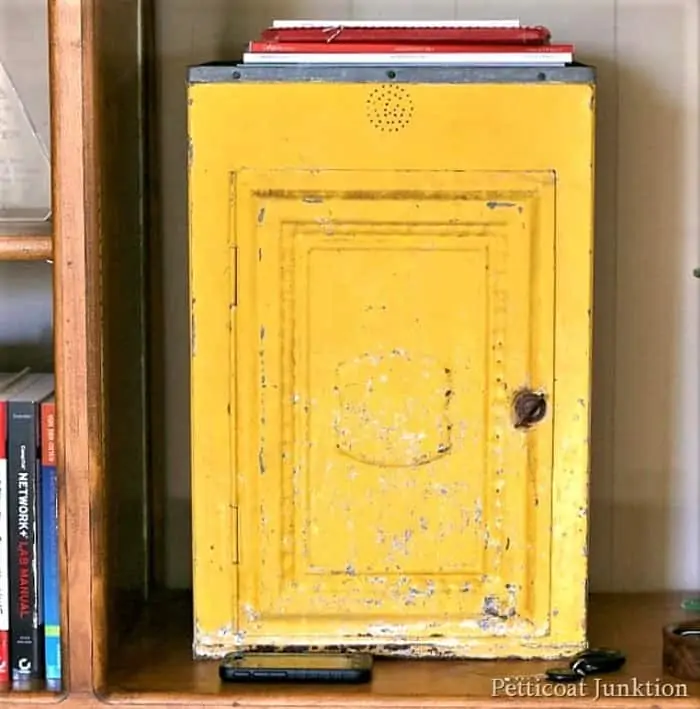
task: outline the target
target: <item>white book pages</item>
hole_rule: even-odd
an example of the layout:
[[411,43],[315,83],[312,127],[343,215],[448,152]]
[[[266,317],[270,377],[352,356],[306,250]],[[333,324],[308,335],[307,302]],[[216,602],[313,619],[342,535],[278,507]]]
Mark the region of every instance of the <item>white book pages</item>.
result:
[[522,26],[519,20],[471,20],[420,21],[400,20],[387,21],[367,20],[274,20],[271,26],[275,29],[296,28],[349,27],[372,28],[516,28]]
[[325,54],[281,53],[248,53],[243,54],[243,64],[270,64],[285,65],[302,64],[347,65],[387,65],[440,66],[505,67],[550,66],[563,66],[572,62],[572,55],[568,53],[494,53],[411,53],[385,54],[358,53],[348,54],[341,53]]

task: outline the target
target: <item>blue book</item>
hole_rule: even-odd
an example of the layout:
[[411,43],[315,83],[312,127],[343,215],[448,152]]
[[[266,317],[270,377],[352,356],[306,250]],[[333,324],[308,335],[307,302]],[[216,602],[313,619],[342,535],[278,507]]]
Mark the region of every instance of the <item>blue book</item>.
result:
[[58,545],[58,497],[57,493],[55,403],[52,397],[41,404],[41,525],[42,565],[45,659],[45,679],[50,689],[59,689],[62,675],[61,668],[61,627],[59,552]]

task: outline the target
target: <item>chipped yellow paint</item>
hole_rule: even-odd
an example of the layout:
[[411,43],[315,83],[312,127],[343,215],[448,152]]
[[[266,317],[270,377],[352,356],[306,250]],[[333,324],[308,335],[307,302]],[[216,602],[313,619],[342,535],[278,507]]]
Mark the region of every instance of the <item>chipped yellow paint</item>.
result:
[[[242,645],[369,647],[381,654],[487,657],[557,657],[585,645],[592,216],[593,88],[587,85],[404,85],[414,105],[410,127],[395,133],[378,132],[364,114],[371,86],[351,84],[231,84],[192,85],[189,90],[192,337],[192,412],[195,626],[195,653],[213,658]],[[546,418],[527,431],[514,428],[512,398],[524,386],[547,395]],[[300,107],[279,119],[280,106]]]

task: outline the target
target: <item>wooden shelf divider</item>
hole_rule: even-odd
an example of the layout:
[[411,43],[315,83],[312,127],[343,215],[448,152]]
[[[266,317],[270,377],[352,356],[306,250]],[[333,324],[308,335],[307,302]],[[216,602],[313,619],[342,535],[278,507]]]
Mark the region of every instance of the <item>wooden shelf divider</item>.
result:
[[0,236],[0,261],[34,261],[51,260],[53,253],[52,237],[41,235],[23,235],[21,236]]

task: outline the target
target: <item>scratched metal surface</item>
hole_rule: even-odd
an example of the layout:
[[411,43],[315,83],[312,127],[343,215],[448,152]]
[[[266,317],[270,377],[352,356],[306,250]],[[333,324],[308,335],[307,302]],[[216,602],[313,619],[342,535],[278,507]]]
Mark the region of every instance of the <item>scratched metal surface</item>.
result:
[[256,66],[237,63],[211,63],[188,68],[189,83],[314,82],[343,83],[364,83],[385,82],[388,78],[397,83],[455,84],[486,83],[511,84],[570,84],[591,83],[595,82],[595,68],[583,65],[574,65],[562,67],[473,67],[383,66],[373,65],[363,66],[275,65]]

